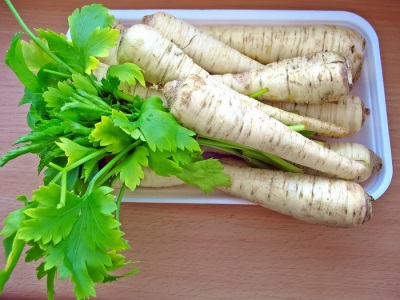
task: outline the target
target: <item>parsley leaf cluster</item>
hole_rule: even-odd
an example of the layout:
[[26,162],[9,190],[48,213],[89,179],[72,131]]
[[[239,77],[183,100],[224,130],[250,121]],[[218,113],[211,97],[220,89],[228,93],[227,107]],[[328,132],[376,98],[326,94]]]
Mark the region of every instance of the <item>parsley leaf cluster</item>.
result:
[[[123,183],[122,192],[127,188],[134,190],[144,177],[143,167],[150,167],[158,174],[164,176],[174,175],[191,185],[195,185],[208,194],[217,185],[229,186],[230,177],[222,173],[223,166],[216,159],[204,159],[195,132],[181,126],[163,105],[162,100],[157,97],[146,99],[124,93],[119,87],[121,83],[145,85],[142,70],[134,64],[127,63],[110,67],[105,78],[100,81],[92,74],[99,64],[99,58],[107,56],[111,48],[116,46],[120,32],[112,27],[115,21],[106,8],[99,4],[88,5],[74,11],[68,19],[71,39],[50,30],[36,29],[36,36],[27,28],[10,2],[6,1],[24,30],[32,40],[23,41],[21,32],[15,35],[7,52],[5,62],[14,72],[25,88],[20,104],[30,106],[26,119],[31,131],[15,140],[16,146],[0,158],[0,167],[19,156],[29,153],[39,155],[38,173],[44,173],[43,184],[29,196],[17,197],[23,205],[6,217],[1,233],[6,256],[6,266],[0,272],[0,293],[4,287],[27,245],[25,261],[40,261],[36,274],[39,279],[46,277],[48,298],[53,299],[55,295],[55,282],[58,277],[72,280],[77,299],[84,299],[96,295],[95,284],[113,281],[121,277],[133,275],[139,271],[139,264],[127,260],[120,252],[130,248],[120,227],[119,212],[123,192],[115,196],[113,187],[117,179]],[[114,272],[126,267],[125,272]]]

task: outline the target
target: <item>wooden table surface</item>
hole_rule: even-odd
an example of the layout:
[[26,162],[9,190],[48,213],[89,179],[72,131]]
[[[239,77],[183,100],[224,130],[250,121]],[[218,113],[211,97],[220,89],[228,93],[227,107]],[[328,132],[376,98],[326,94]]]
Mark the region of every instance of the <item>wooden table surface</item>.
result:
[[[399,187],[400,131],[400,72],[400,2],[396,0],[364,1],[338,1],[315,0],[293,1],[249,0],[243,1],[209,0],[197,1],[170,0],[124,1],[100,1],[109,8],[201,8],[342,10],[354,12],[368,20],[379,36],[394,167],[394,175],[390,186],[384,195],[374,204],[372,220],[354,229],[336,229],[306,224],[257,206],[229,205],[149,204],[123,203],[122,208],[123,229],[133,248],[125,254],[131,259],[140,261],[142,269],[138,275],[98,287],[97,299],[400,299],[400,191]],[[17,79],[4,63],[5,53],[15,32],[21,30],[2,0],[0,7],[1,56],[0,73],[0,156],[6,152],[17,137],[28,132],[25,122],[26,106],[17,106],[23,90]],[[19,205],[14,199],[17,195],[28,194],[42,183],[36,172],[37,159],[32,156],[18,158],[0,169],[0,220]],[[74,9],[90,2],[86,1],[38,1],[14,1],[14,5],[31,28],[49,28],[57,32],[65,32],[67,28],[67,17]],[[35,264],[20,263],[15,270],[0,299],[45,299],[45,282],[36,280]],[[57,299],[72,299],[71,285],[66,280],[57,284]],[[4,266],[4,251],[0,250],[0,264]]]

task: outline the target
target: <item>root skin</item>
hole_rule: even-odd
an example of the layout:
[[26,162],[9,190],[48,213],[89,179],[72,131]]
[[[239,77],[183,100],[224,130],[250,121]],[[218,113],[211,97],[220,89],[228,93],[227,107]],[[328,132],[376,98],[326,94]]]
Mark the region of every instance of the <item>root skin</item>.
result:
[[183,51],[153,28],[142,24],[136,24],[128,29],[121,40],[117,55],[118,61],[121,63],[128,62],[136,64],[145,71],[144,76],[146,81],[155,84],[161,84],[173,80],[183,78],[189,74],[196,74],[200,76],[209,76],[208,72],[193,62],[191,58],[186,55]]
[[245,167],[239,167],[224,165],[224,172],[230,175],[232,184],[231,187],[219,187],[217,188],[231,195],[241,198],[270,209],[306,222],[337,227],[354,227],[367,221],[371,218],[372,212],[371,198],[359,184],[351,181],[332,179],[304,174],[297,174]]
[[205,26],[197,26],[201,31],[213,36],[231,47],[248,56],[264,64],[279,61],[288,58],[307,55],[314,52],[325,51],[337,52],[348,58],[352,66],[353,83],[357,81],[361,74],[363,62],[365,54],[366,44],[365,38],[355,30],[341,26],[320,24],[318,25],[288,26],[289,25],[263,26],[253,25]]
[[350,63],[343,55],[335,52],[318,52],[303,56],[291,58],[268,64],[261,68],[251,70],[246,72],[233,74],[215,75],[213,77],[235,90],[245,95],[250,95],[268,87],[268,91],[257,97],[258,100],[265,101],[269,101],[303,103],[319,103],[334,102],[346,96],[352,90],[352,79]]
[[177,18],[164,12],[157,12],[157,13],[143,17],[142,23],[154,28],[184,51],[188,56],[192,58],[194,62],[210,73],[215,74],[235,73],[245,71],[256,68],[262,67],[264,65],[250,58],[215,38],[207,34],[200,31],[199,29],[183,20]]
[[164,91],[171,112],[180,123],[199,134],[222,140],[226,140],[277,155],[284,159],[345,179],[362,181],[367,179],[369,173],[366,166],[362,163],[345,157],[333,151],[323,147],[294,131],[248,103],[252,101],[259,102],[250,98],[247,102],[240,99],[240,94],[232,90],[229,94],[225,88],[220,88],[220,84],[214,84],[215,81],[210,78],[203,78],[190,74],[184,81],[168,83],[164,86]]

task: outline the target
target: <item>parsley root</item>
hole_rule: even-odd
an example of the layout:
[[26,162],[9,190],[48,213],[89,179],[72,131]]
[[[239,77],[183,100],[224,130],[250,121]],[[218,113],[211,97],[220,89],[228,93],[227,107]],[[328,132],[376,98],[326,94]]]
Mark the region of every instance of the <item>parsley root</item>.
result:
[[366,41],[362,35],[356,31],[342,26],[318,24],[320,25],[287,26],[289,25],[263,26],[252,25],[214,26],[206,26],[198,27],[201,31],[215,37],[240,52],[264,64],[278,61],[283,59],[306,55],[313,52],[326,51],[338,52],[348,58],[352,66],[353,83],[358,80],[361,73],[365,51]]
[[[338,138],[342,138],[350,135],[347,129],[338,125],[320,120],[318,119],[300,115],[296,113],[286,111],[266,104],[255,100],[240,93],[236,93],[236,97],[247,104],[256,108],[265,113],[269,116],[277,120],[286,125],[300,125],[304,126],[304,130],[311,131],[316,135],[323,137]],[[224,89],[228,95],[233,90],[226,85],[214,79],[214,75],[207,80],[212,81],[214,85],[218,85],[220,89]]]
[[185,184],[185,182],[175,176],[161,176],[156,174],[152,169],[148,168],[143,169],[144,173],[144,177],[141,182],[140,185],[142,187],[155,187],[153,188],[162,187],[167,187],[180,185]]
[[[362,162],[366,166],[370,177],[373,173],[379,171],[382,167],[382,159],[374,152],[362,144],[353,142],[326,142],[321,144],[326,148],[336,152],[337,153],[353,160]],[[315,170],[309,169],[304,169],[305,173],[323,176],[329,176]]]
[[[224,164],[224,172],[231,177],[231,187],[218,187],[218,189],[239,198],[309,223],[340,227],[354,227],[367,221],[371,218],[372,212],[371,198],[358,183],[351,181],[329,178],[315,174],[298,174],[274,170],[253,168],[229,162]],[[173,176],[167,177],[159,176],[150,170],[146,170],[145,177],[142,181],[141,186],[155,188],[177,186],[185,183]]]
[[194,75],[190,75],[184,80],[177,80],[166,84],[164,88],[171,112],[180,123],[199,134],[221,140],[226,140],[245,145],[252,148],[274,154],[284,159],[345,179],[363,181],[368,178],[368,171],[366,166],[362,163],[342,156],[317,144],[272,118],[254,106],[247,104],[252,100],[258,102],[253,99],[242,101],[238,93],[232,90],[228,94],[228,90],[209,78],[204,78]]
[[215,74],[236,73],[264,66],[264,65],[250,58],[213,37],[202,32],[194,26],[183,20],[175,17],[164,12],[156,12],[158,13],[142,17],[142,23],[154,28],[184,51],[197,64],[210,73]]
[[312,104],[301,104],[290,102],[262,101],[264,103],[286,111],[298,113],[299,115],[321,120],[345,128],[349,137],[360,131],[368,113],[368,109],[366,109],[362,100],[356,94],[349,94],[335,102]]
[[128,62],[136,64],[145,71],[144,74],[146,81],[157,84],[162,83],[181,78],[189,74],[197,74],[201,76],[208,76],[208,72],[199,66],[179,48],[154,29],[148,26],[141,24],[136,24],[126,30],[125,34],[121,40],[117,53],[117,58],[120,63]]
[[352,181],[343,180],[305,174],[297,174],[279,171],[224,165],[224,171],[231,176],[231,186],[227,187],[217,188],[229,194],[249,201],[267,208],[293,217],[307,222],[340,227],[354,227],[369,220],[372,214],[371,198],[364,190],[361,185]]
[[352,85],[351,70],[349,61],[343,56],[334,52],[318,52],[307,55],[291,58],[268,64],[266,66],[240,73],[219,75],[213,75],[214,78],[224,83],[233,89],[245,95],[250,95],[267,87],[268,91],[256,97],[259,100],[281,101],[301,103],[309,103],[332,102],[344,97],[351,91]]

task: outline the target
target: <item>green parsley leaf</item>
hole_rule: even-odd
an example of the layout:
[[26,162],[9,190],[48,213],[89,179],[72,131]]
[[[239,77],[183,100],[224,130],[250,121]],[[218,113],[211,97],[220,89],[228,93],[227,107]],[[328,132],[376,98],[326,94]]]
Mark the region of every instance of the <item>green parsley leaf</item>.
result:
[[98,92],[95,86],[93,86],[93,84],[89,77],[81,74],[73,74],[72,77],[74,87],[79,90],[79,89],[87,93],[88,94],[96,96],[98,95]]
[[5,237],[9,237],[16,233],[21,226],[22,223],[25,218],[24,216],[24,212],[26,209],[26,207],[22,207],[10,213],[3,222],[4,222],[5,225],[1,231],[0,234],[1,235]]
[[40,259],[45,255],[45,250],[41,248],[43,247],[44,249],[43,245],[41,245],[38,243],[30,242],[29,245],[32,248],[30,248],[26,251],[26,255],[25,260],[27,262],[36,261]]
[[57,87],[58,82],[63,81],[71,77],[70,76],[68,69],[63,65],[55,63],[48,63],[41,68],[37,74],[37,76],[39,83],[43,88],[44,89],[46,89],[51,86],[53,87]]
[[21,40],[22,33],[18,33],[13,36],[10,48],[7,50],[6,55],[5,62],[14,72],[17,76],[21,83],[28,89],[33,92],[41,92],[41,87],[35,74],[30,71],[25,61],[23,54]]
[[12,245],[7,257],[7,259],[5,267],[1,270],[0,271],[0,293],[3,291],[4,287],[8,280],[18,261],[24,249],[26,243],[22,240],[16,238],[16,234],[15,234],[11,237],[7,238],[7,242],[11,244]]
[[230,186],[231,184],[229,175],[222,173],[223,169],[223,165],[217,160],[213,159],[209,159],[205,160],[200,160],[193,163],[184,165],[181,173],[176,174],[176,176],[187,183],[198,187],[206,193],[212,192],[215,186]]
[[75,111],[67,111],[62,113],[61,114],[60,118],[61,117],[62,121],[61,125],[64,130],[64,133],[73,133],[77,136],[81,136],[85,137],[89,136],[93,128],[86,126],[80,122],[79,118]]
[[40,107],[45,106],[45,103],[41,93],[35,93],[31,91],[28,89],[24,89],[24,94],[20,102],[19,101],[19,105],[28,104],[30,104],[36,107]]
[[[136,263],[132,262],[126,262],[124,256],[120,254],[116,253],[116,251],[110,251],[109,253],[112,261],[112,265],[108,267],[107,266],[107,270],[111,271],[119,269]],[[129,271],[121,275],[110,275],[110,274],[104,278],[103,283],[116,281],[117,279],[133,275],[138,273],[140,269],[139,265],[134,267]]]
[[57,145],[64,151],[66,156],[68,157],[68,161],[67,165],[71,165],[73,163],[78,161],[79,160],[96,151],[96,149],[83,146],[73,141],[66,138],[60,138],[60,142],[56,142]]
[[113,110],[112,114],[112,118],[114,125],[120,128],[126,133],[130,135],[133,138],[137,140],[138,139],[145,141],[145,139],[142,133],[139,129],[137,124],[138,123],[129,121],[128,117],[122,112],[121,111]]
[[66,36],[62,34],[58,34],[50,30],[37,29],[36,32],[40,38],[46,40],[49,49],[63,61],[69,66],[76,70],[76,71],[80,72],[84,70],[85,61],[78,51],[71,42],[68,41]]
[[26,218],[24,213],[26,209],[35,206],[35,204],[29,204],[10,213],[4,221],[5,225],[0,233],[0,235],[4,236],[3,242],[4,250],[5,250],[6,264],[4,268],[0,272],[0,293],[1,293],[11,274],[19,260],[20,257],[26,244],[25,242],[17,237],[19,231],[22,226],[23,222]]
[[105,116],[101,116],[101,122],[95,124],[95,128],[91,134],[91,138],[95,141],[99,141],[101,146],[106,146],[107,151],[114,154],[120,152],[132,143],[132,138],[128,135],[121,129],[119,127],[115,126],[113,122],[110,117]]
[[46,146],[47,142],[41,142],[39,143],[31,144],[27,144],[8,151],[7,153],[3,155],[0,159],[0,167],[4,166],[6,163],[20,156],[28,153],[32,153],[36,154],[38,153]]
[[119,82],[124,82],[129,84],[131,85],[135,85],[137,80],[142,86],[145,86],[145,81],[143,73],[143,70],[138,66],[132,63],[125,63],[117,65],[112,65],[108,68],[107,72],[107,76],[111,76],[116,77],[121,81]]
[[114,16],[109,13],[108,9],[100,4],[93,4],[84,6],[80,10],[76,9],[68,18],[69,25],[72,42],[79,48],[84,48],[87,46],[87,42],[92,34],[97,28],[104,29],[112,26],[114,22]]
[[117,41],[119,37],[119,31],[117,30],[111,29],[115,17],[108,13],[108,9],[99,4],[93,4],[91,5],[82,7],[81,10],[76,9],[68,19],[70,28],[71,39],[74,46],[79,52],[84,63],[82,66],[84,70],[88,74],[98,66],[98,60],[94,57],[104,57],[108,55],[108,50],[117,45]]
[[151,151],[150,149],[149,154],[150,152],[149,161],[149,165],[158,175],[163,176],[175,175],[181,173],[182,171],[182,167],[176,162],[172,159],[172,155],[171,152],[167,151]]
[[47,277],[46,283],[47,287],[47,299],[50,300],[55,300],[55,284],[57,272],[57,268],[45,269],[45,263],[43,262],[36,268],[37,272],[37,278],[40,279],[44,278],[46,275]]
[[63,106],[69,101],[69,97],[71,97],[75,92],[73,88],[66,82],[59,82],[57,86],[57,88],[51,87],[47,88],[49,89],[43,93],[43,97],[45,101],[48,108],[52,108],[55,113],[60,111]]
[[83,121],[94,121],[99,120],[102,116],[111,114],[111,108],[103,101],[99,97],[87,94],[86,92],[80,90],[76,90],[66,101],[68,101],[61,107],[60,111],[63,112],[72,111],[78,114],[80,119]]
[[147,143],[152,151],[159,150],[176,151],[177,148],[184,150],[185,149],[189,151],[200,151],[199,146],[193,137],[196,133],[180,125],[171,114],[169,114],[163,104],[162,100],[158,97],[153,97],[147,99],[143,104],[141,108],[139,119],[137,120],[137,124],[146,140]]
[[48,254],[45,259],[45,269],[61,266],[60,268],[62,279],[71,275],[71,280],[75,285],[74,290],[78,299],[83,299],[91,296],[95,296],[94,283],[103,281],[108,275],[107,267],[112,266],[112,260],[108,251],[112,249],[116,251],[125,250],[129,248],[128,244],[122,237],[123,233],[116,229],[119,225],[112,215],[116,208],[111,188],[101,187],[89,195],[85,198],[81,199],[80,205],[81,211],[69,235],[57,244],[48,247]]
[[[46,53],[32,40],[28,42],[21,40],[23,55],[25,59],[25,62],[28,68],[33,72],[38,71],[44,66],[49,63],[54,63],[54,60]],[[44,39],[40,40],[44,45],[48,46],[47,41]]]
[[140,184],[140,180],[144,178],[144,174],[142,166],[148,166],[148,160],[149,152],[147,148],[143,146],[140,146],[135,149],[133,153],[131,154],[119,164],[116,171],[118,171],[120,175],[120,180],[125,183],[125,184],[129,189],[133,190]]
[[42,144],[46,141],[54,141],[57,139],[57,135],[63,133],[63,128],[58,120],[53,119],[51,120],[44,120],[33,129],[29,134],[20,137],[13,143],[15,144],[31,142],[38,142]]
[[43,186],[34,192],[32,199],[36,201],[39,205],[37,208],[26,209],[25,214],[30,218],[24,221],[24,225],[20,230],[18,236],[21,239],[25,240],[27,242],[32,241],[36,242],[40,241],[44,244],[52,243],[57,244],[68,236],[81,211],[81,201],[79,197],[69,192],[66,193],[66,204],[63,208],[58,208],[61,195],[61,187],[56,184],[51,184],[48,186]]
[[91,34],[88,39],[84,52],[86,56],[85,72],[89,74],[93,70],[97,68],[99,61],[94,57],[105,57],[109,55],[108,50],[116,46],[117,46],[117,41],[119,37],[119,31],[109,28],[105,28],[101,30],[97,27]]

